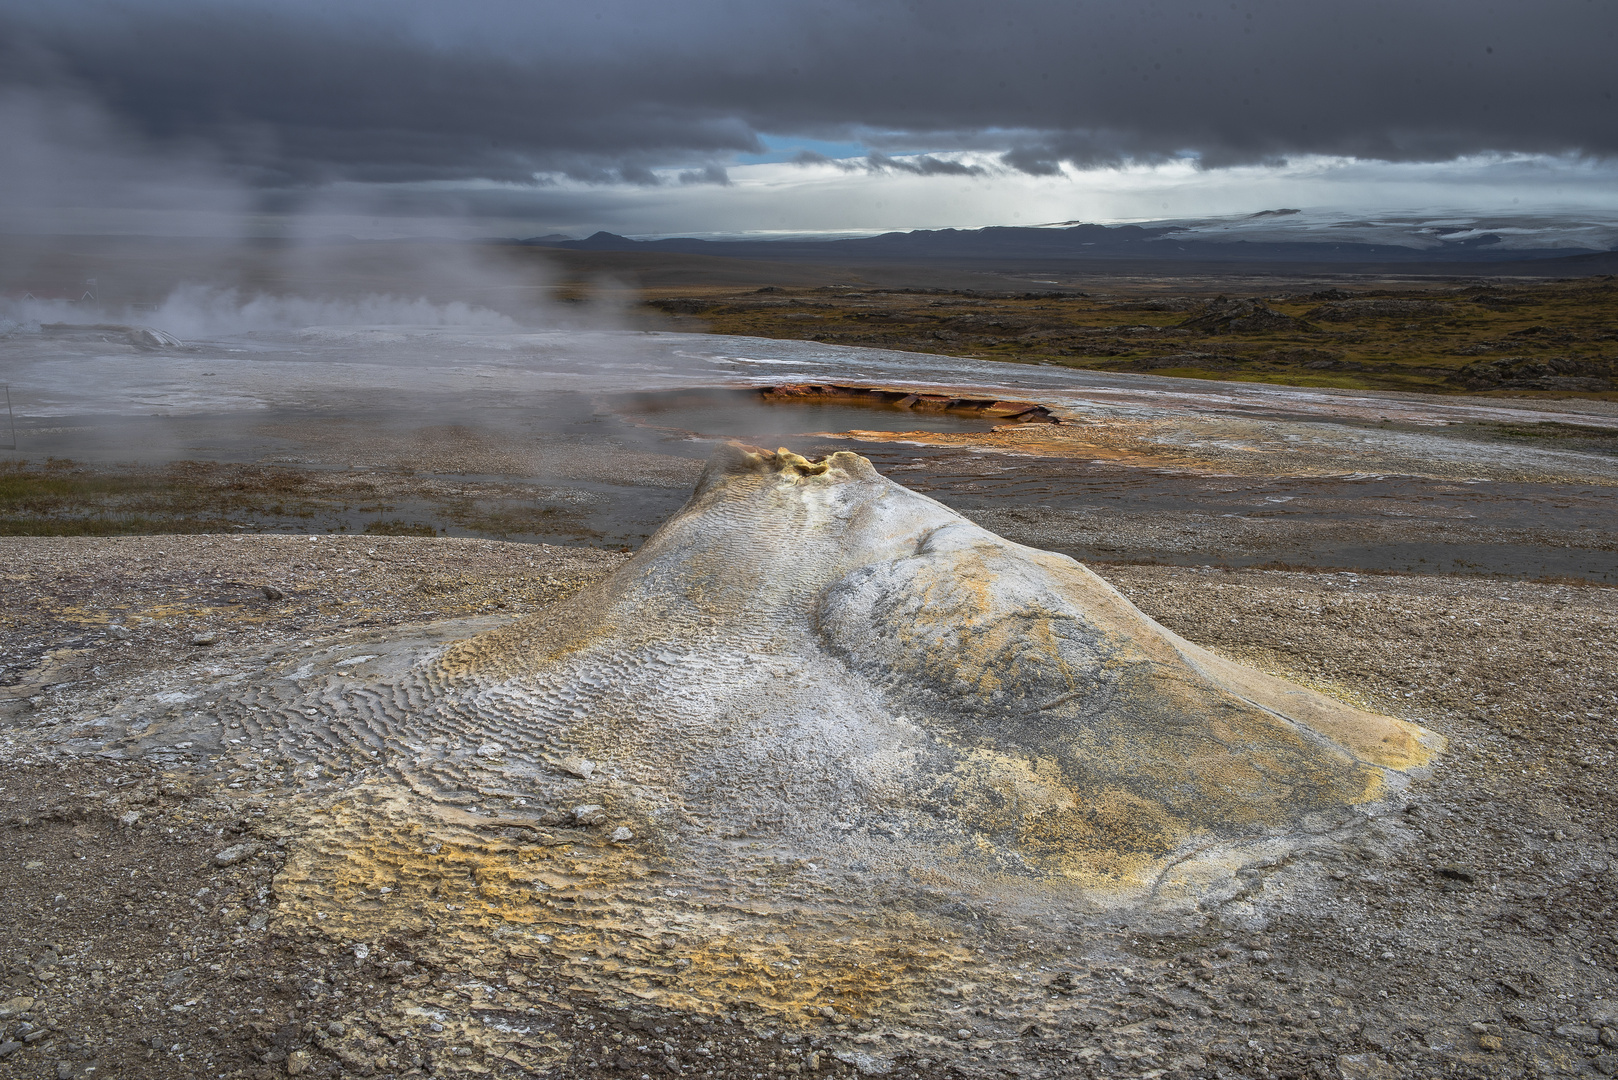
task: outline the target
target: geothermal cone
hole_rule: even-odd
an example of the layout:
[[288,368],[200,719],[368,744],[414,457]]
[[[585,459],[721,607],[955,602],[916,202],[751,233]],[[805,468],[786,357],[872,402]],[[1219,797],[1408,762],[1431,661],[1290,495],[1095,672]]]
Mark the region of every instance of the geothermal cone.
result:
[[1427,763],[1433,738],[1413,724],[1372,714],[1215,656],[1162,628],[1075,560],[1007,542],[936,502],[880,476],[865,458],[841,451],[819,462],[728,445],[715,454],[689,503],[623,568],[566,608],[452,646],[438,664],[450,696],[474,695],[479,737],[550,763],[589,761],[635,791],[608,809],[695,866],[724,855],[713,842],[742,837],[787,855],[884,874],[926,875],[992,889],[990,882],[1065,882],[1119,900],[1164,887],[1167,868],[1180,867],[1176,889],[1197,889],[1197,864],[1287,836],[1383,795],[1400,771]]

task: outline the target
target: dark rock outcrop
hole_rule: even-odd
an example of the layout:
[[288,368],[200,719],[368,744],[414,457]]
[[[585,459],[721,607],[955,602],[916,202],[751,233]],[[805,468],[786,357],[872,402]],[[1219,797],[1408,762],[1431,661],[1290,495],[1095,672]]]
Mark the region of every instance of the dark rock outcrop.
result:
[[1512,389],[1600,392],[1618,389],[1618,361],[1606,358],[1533,357],[1505,357],[1496,359],[1474,361],[1464,366],[1451,377],[1454,382],[1471,390]]
[[1258,298],[1236,299],[1220,297],[1203,306],[1194,316],[1179,324],[1180,328],[1208,333],[1248,333],[1311,329],[1307,324],[1272,308]]

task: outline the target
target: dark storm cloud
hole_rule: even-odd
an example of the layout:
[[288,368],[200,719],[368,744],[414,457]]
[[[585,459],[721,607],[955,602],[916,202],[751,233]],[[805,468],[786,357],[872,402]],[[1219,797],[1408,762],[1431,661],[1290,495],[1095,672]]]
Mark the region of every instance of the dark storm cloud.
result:
[[831,166],[845,172],[888,173],[901,173],[920,176],[984,176],[988,170],[980,166],[937,157],[929,154],[916,154],[898,158],[876,151],[863,158],[849,158],[835,159],[814,151],[803,150],[790,159],[793,164],[808,166]]
[[536,172],[600,183],[656,184],[655,168],[681,168],[680,182],[727,183],[721,164],[763,149],[759,133],[864,143],[879,150],[858,167],[944,175],[970,169],[942,157],[895,158],[908,150],[994,149],[1006,167],[1033,174],[1194,153],[1209,167],[1317,152],[1383,160],[1442,160],[1475,151],[1618,154],[1617,5],[1608,0],[1330,2],[1149,0],[918,3],[832,0],[762,4],[728,0],[563,2],[358,0],[347,3],[153,0],[137,5],[0,0],[1,80],[88,97],[150,140],[209,151],[262,183],[278,185],[331,181],[531,180]]
[[925,154],[899,159],[874,151],[866,159],[866,167],[873,172],[901,172],[924,176],[956,175],[980,175],[986,172],[983,168]]
[[731,182],[726,169],[716,164],[710,164],[700,170],[693,170],[680,173],[678,179],[681,184],[689,185],[694,184],[712,184],[720,186],[729,186]]

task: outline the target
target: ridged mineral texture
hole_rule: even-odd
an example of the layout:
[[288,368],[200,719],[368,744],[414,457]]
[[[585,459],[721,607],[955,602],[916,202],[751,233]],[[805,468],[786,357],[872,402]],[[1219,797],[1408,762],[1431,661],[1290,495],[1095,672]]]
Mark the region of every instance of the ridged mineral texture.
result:
[[733,844],[835,867],[858,863],[872,879],[922,880],[996,894],[1055,889],[1103,906],[1192,896],[1224,867],[1383,795],[1405,770],[1428,763],[1435,739],[1413,724],[1366,712],[1218,657],[1159,627],[1097,576],[1069,558],[1012,544],[877,474],[865,458],[845,452],[817,461],[728,446],[712,460],[690,502],[620,571],[570,607],[451,646],[435,673],[451,695],[474,707],[480,734],[534,763],[589,759],[608,776],[641,790],[615,807],[677,861],[720,870]]

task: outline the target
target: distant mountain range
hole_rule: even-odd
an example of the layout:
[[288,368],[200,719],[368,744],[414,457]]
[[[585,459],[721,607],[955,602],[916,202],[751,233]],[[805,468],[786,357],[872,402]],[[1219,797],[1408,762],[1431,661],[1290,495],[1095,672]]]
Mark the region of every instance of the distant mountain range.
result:
[[601,231],[581,240],[555,235],[517,241],[527,245],[579,251],[661,252],[772,260],[917,262],[999,260],[1138,260],[1185,262],[1430,263],[1488,263],[1553,260],[1610,264],[1618,254],[1618,222],[1534,216],[1492,218],[1406,215],[1369,219],[1282,209],[1242,217],[1110,226],[1069,222],[1043,226],[1001,226],[978,229],[920,230],[851,238],[733,239],[676,238],[639,240]]

